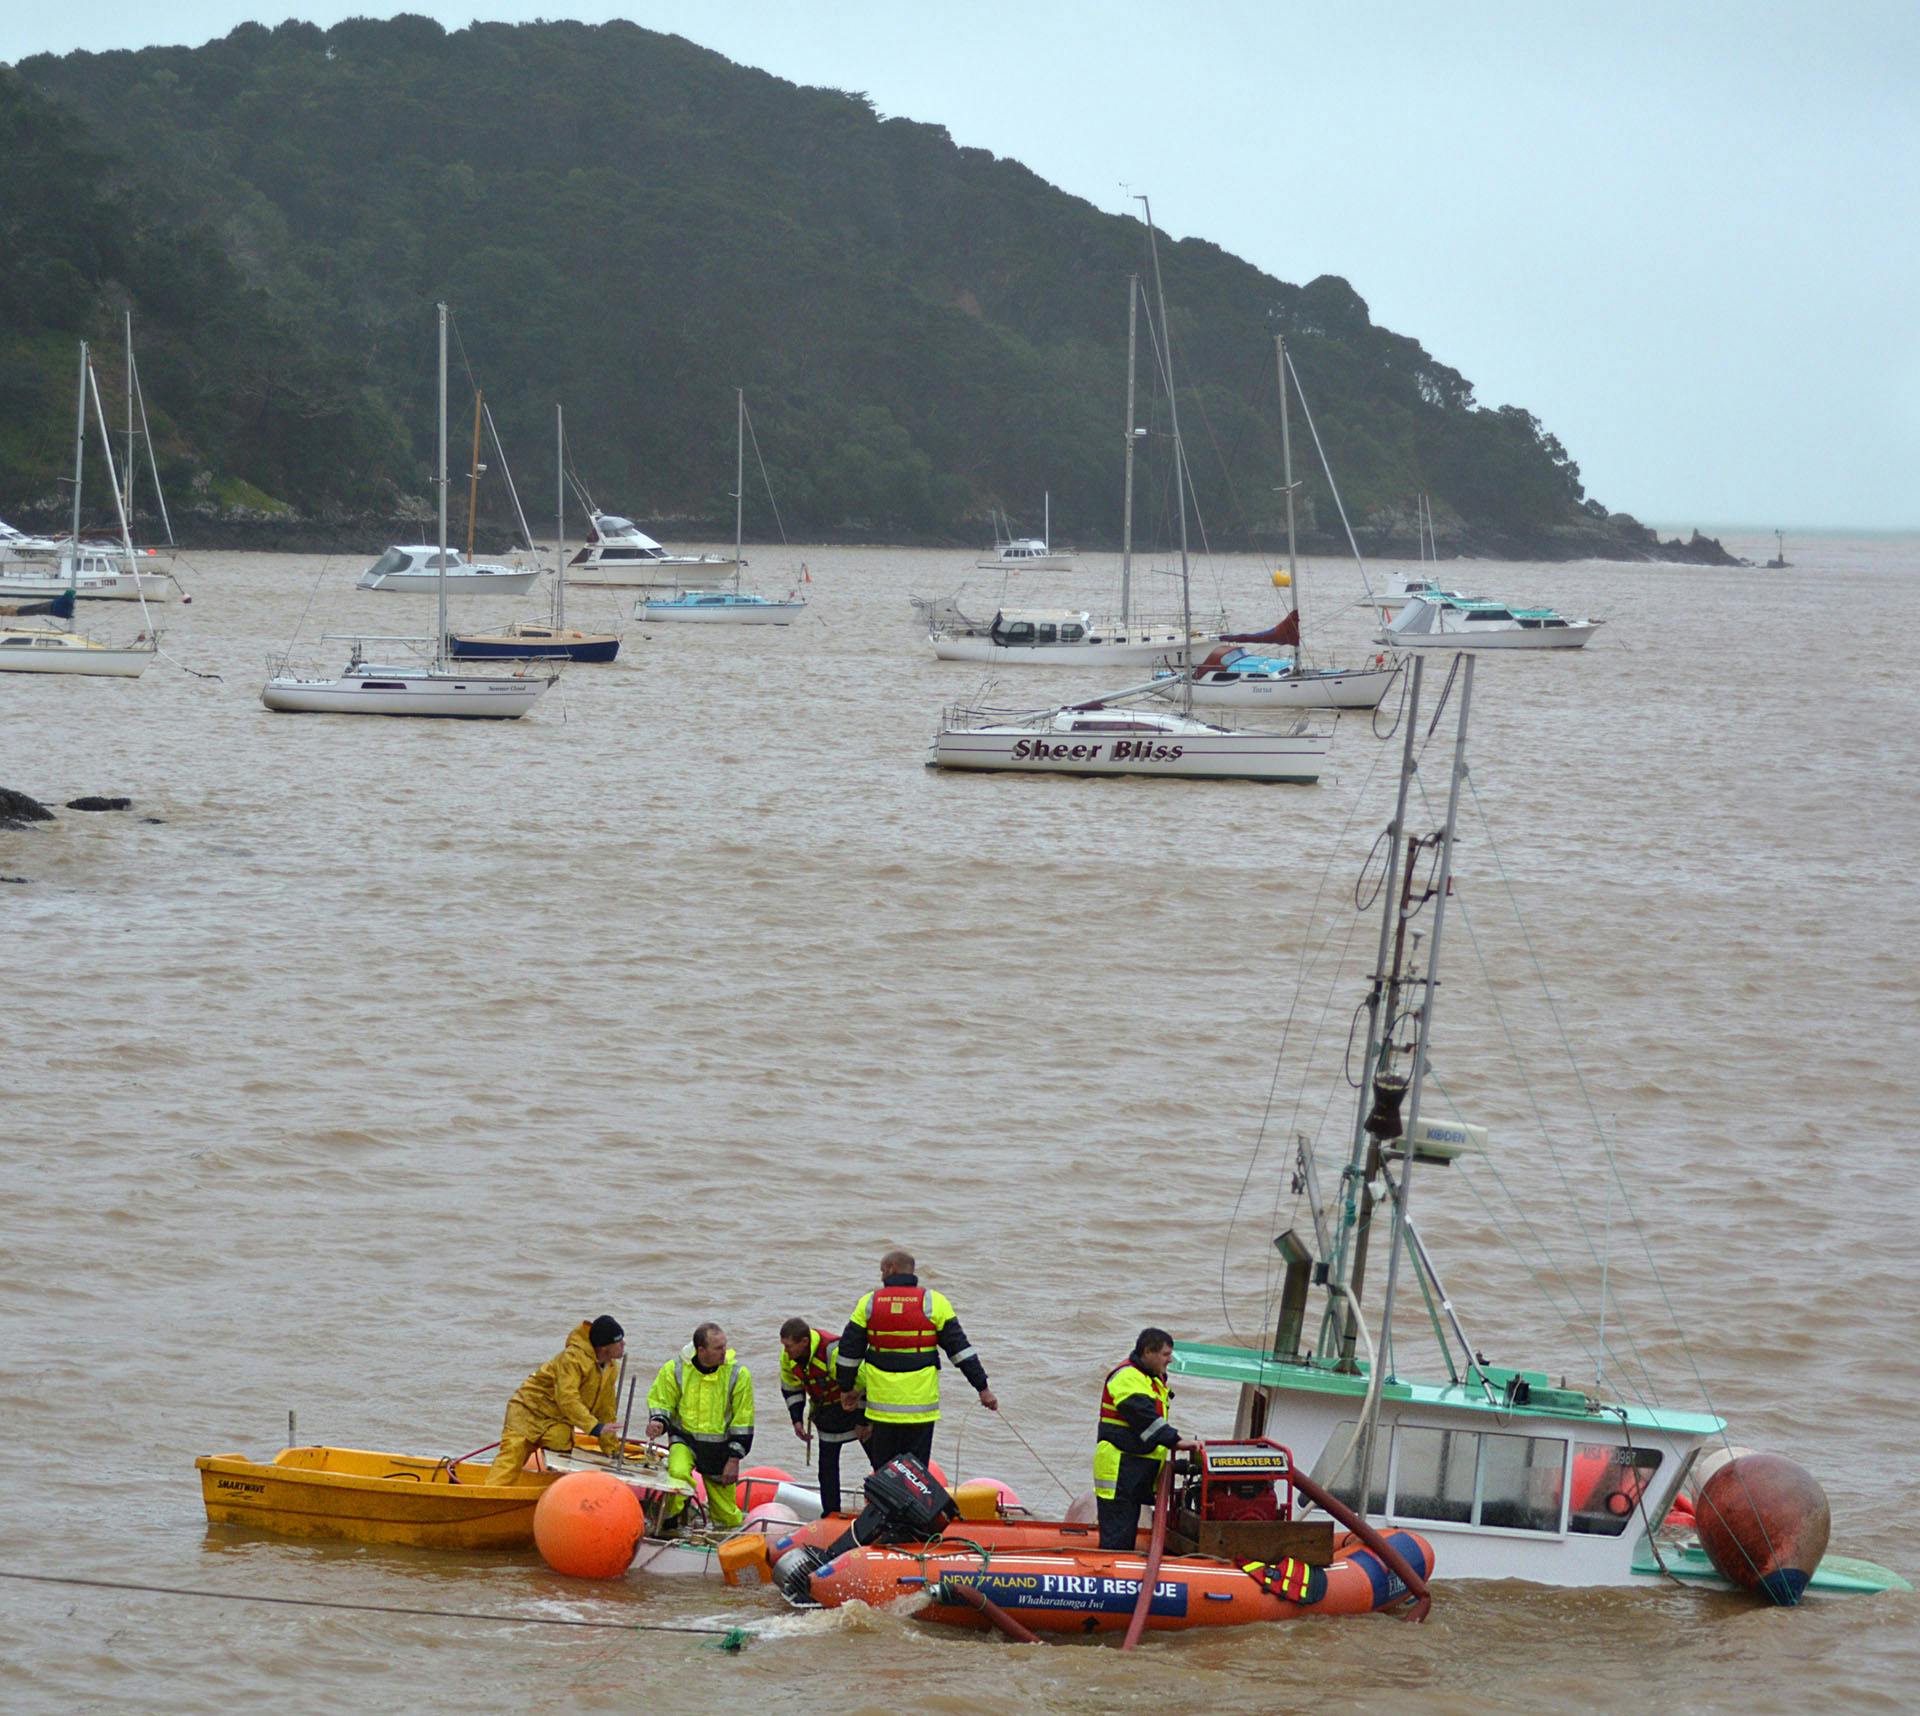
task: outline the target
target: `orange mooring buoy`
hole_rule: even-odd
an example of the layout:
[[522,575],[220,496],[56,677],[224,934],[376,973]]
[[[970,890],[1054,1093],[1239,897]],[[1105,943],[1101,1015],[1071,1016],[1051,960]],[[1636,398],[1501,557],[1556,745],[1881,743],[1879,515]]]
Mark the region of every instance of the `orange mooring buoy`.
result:
[[644,1527],[642,1509],[634,1491],[609,1472],[575,1472],[562,1477],[543,1492],[535,1508],[533,1526],[536,1547],[547,1564],[559,1573],[586,1578],[615,1578],[624,1572],[631,1562]]
[[1819,1483],[1799,1464],[1775,1454],[1745,1453],[1719,1467],[1700,1488],[1695,1505],[1695,1523],[1701,1545],[1717,1571],[1735,1585],[1783,1606],[1797,1606],[1828,1545],[1831,1509]]

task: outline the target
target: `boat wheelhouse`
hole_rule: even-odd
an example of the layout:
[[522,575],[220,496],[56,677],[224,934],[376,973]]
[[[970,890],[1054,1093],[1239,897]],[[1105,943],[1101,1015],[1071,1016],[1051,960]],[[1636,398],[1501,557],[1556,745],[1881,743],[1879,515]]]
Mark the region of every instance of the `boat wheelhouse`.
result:
[[644,597],[635,603],[634,617],[653,622],[753,624],[785,626],[806,612],[808,602],[795,594],[782,599],[731,590],[685,589],[674,594]]

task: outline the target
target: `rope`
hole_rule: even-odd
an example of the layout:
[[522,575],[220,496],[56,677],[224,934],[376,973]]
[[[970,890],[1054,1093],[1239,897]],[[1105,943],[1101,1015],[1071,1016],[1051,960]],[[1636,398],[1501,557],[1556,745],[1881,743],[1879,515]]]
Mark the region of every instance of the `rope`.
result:
[[[325,1599],[279,1596],[0,1570],[0,1578],[45,1584],[302,1607],[407,1616],[475,1620],[509,1624],[554,1626],[591,1629],[712,1635],[744,1642],[744,1628],[656,1622],[638,1622],[448,1610]],[[738,1650],[738,1642],[723,1647]]]
[[1019,1442],[1053,1481],[1070,1503],[1074,1498],[1075,1492],[1065,1483],[1009,1418],[1002,1409],[997,1415]]

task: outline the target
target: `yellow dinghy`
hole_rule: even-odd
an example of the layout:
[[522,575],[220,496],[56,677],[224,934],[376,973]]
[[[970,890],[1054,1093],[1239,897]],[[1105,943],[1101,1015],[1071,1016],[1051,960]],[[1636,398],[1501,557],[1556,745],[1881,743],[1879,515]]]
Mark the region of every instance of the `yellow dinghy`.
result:
[[237,1454],[197,1457],[208,1521],[283,1534],[446,1549],[507,1549],[533,1546],[533,1512],[541,1494],[562,1473],[527,1470],[514,1485],[486,1485],[487,1464],[347,1448],[313,1446],[284,1449],[268,1464]]

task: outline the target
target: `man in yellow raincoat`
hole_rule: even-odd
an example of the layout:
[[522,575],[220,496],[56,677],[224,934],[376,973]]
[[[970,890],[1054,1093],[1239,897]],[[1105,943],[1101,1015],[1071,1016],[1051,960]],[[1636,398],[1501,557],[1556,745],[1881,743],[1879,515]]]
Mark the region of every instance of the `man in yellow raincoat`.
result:
[[499,1450],[486,1478],[489,1484],[513,1484],[536,1447],[561,1452],[572,1448],[576,1428],[600,1439],[603,1450],[611,1453],[618,1442],[617,1401],[624,1342],[622,1326],[609,1315],[576,1326],[561,1353],[527,1377],[508,1404]]
[[[659,1369],[648,1392],[649,1435],[670,1437],[669,1472],[684,1482],[697,1470],[705,1480],[708,1516],[715,1526],[729,1530],[743,1522],[735,1488],[742,1462],[753,1440],[754,1399],[752,1378],[717,1323],[704,1322],[695,1329],[692,1341]],[[684,1510],[684,1498],[674,1498],[667,1517],[672,1521]]]

